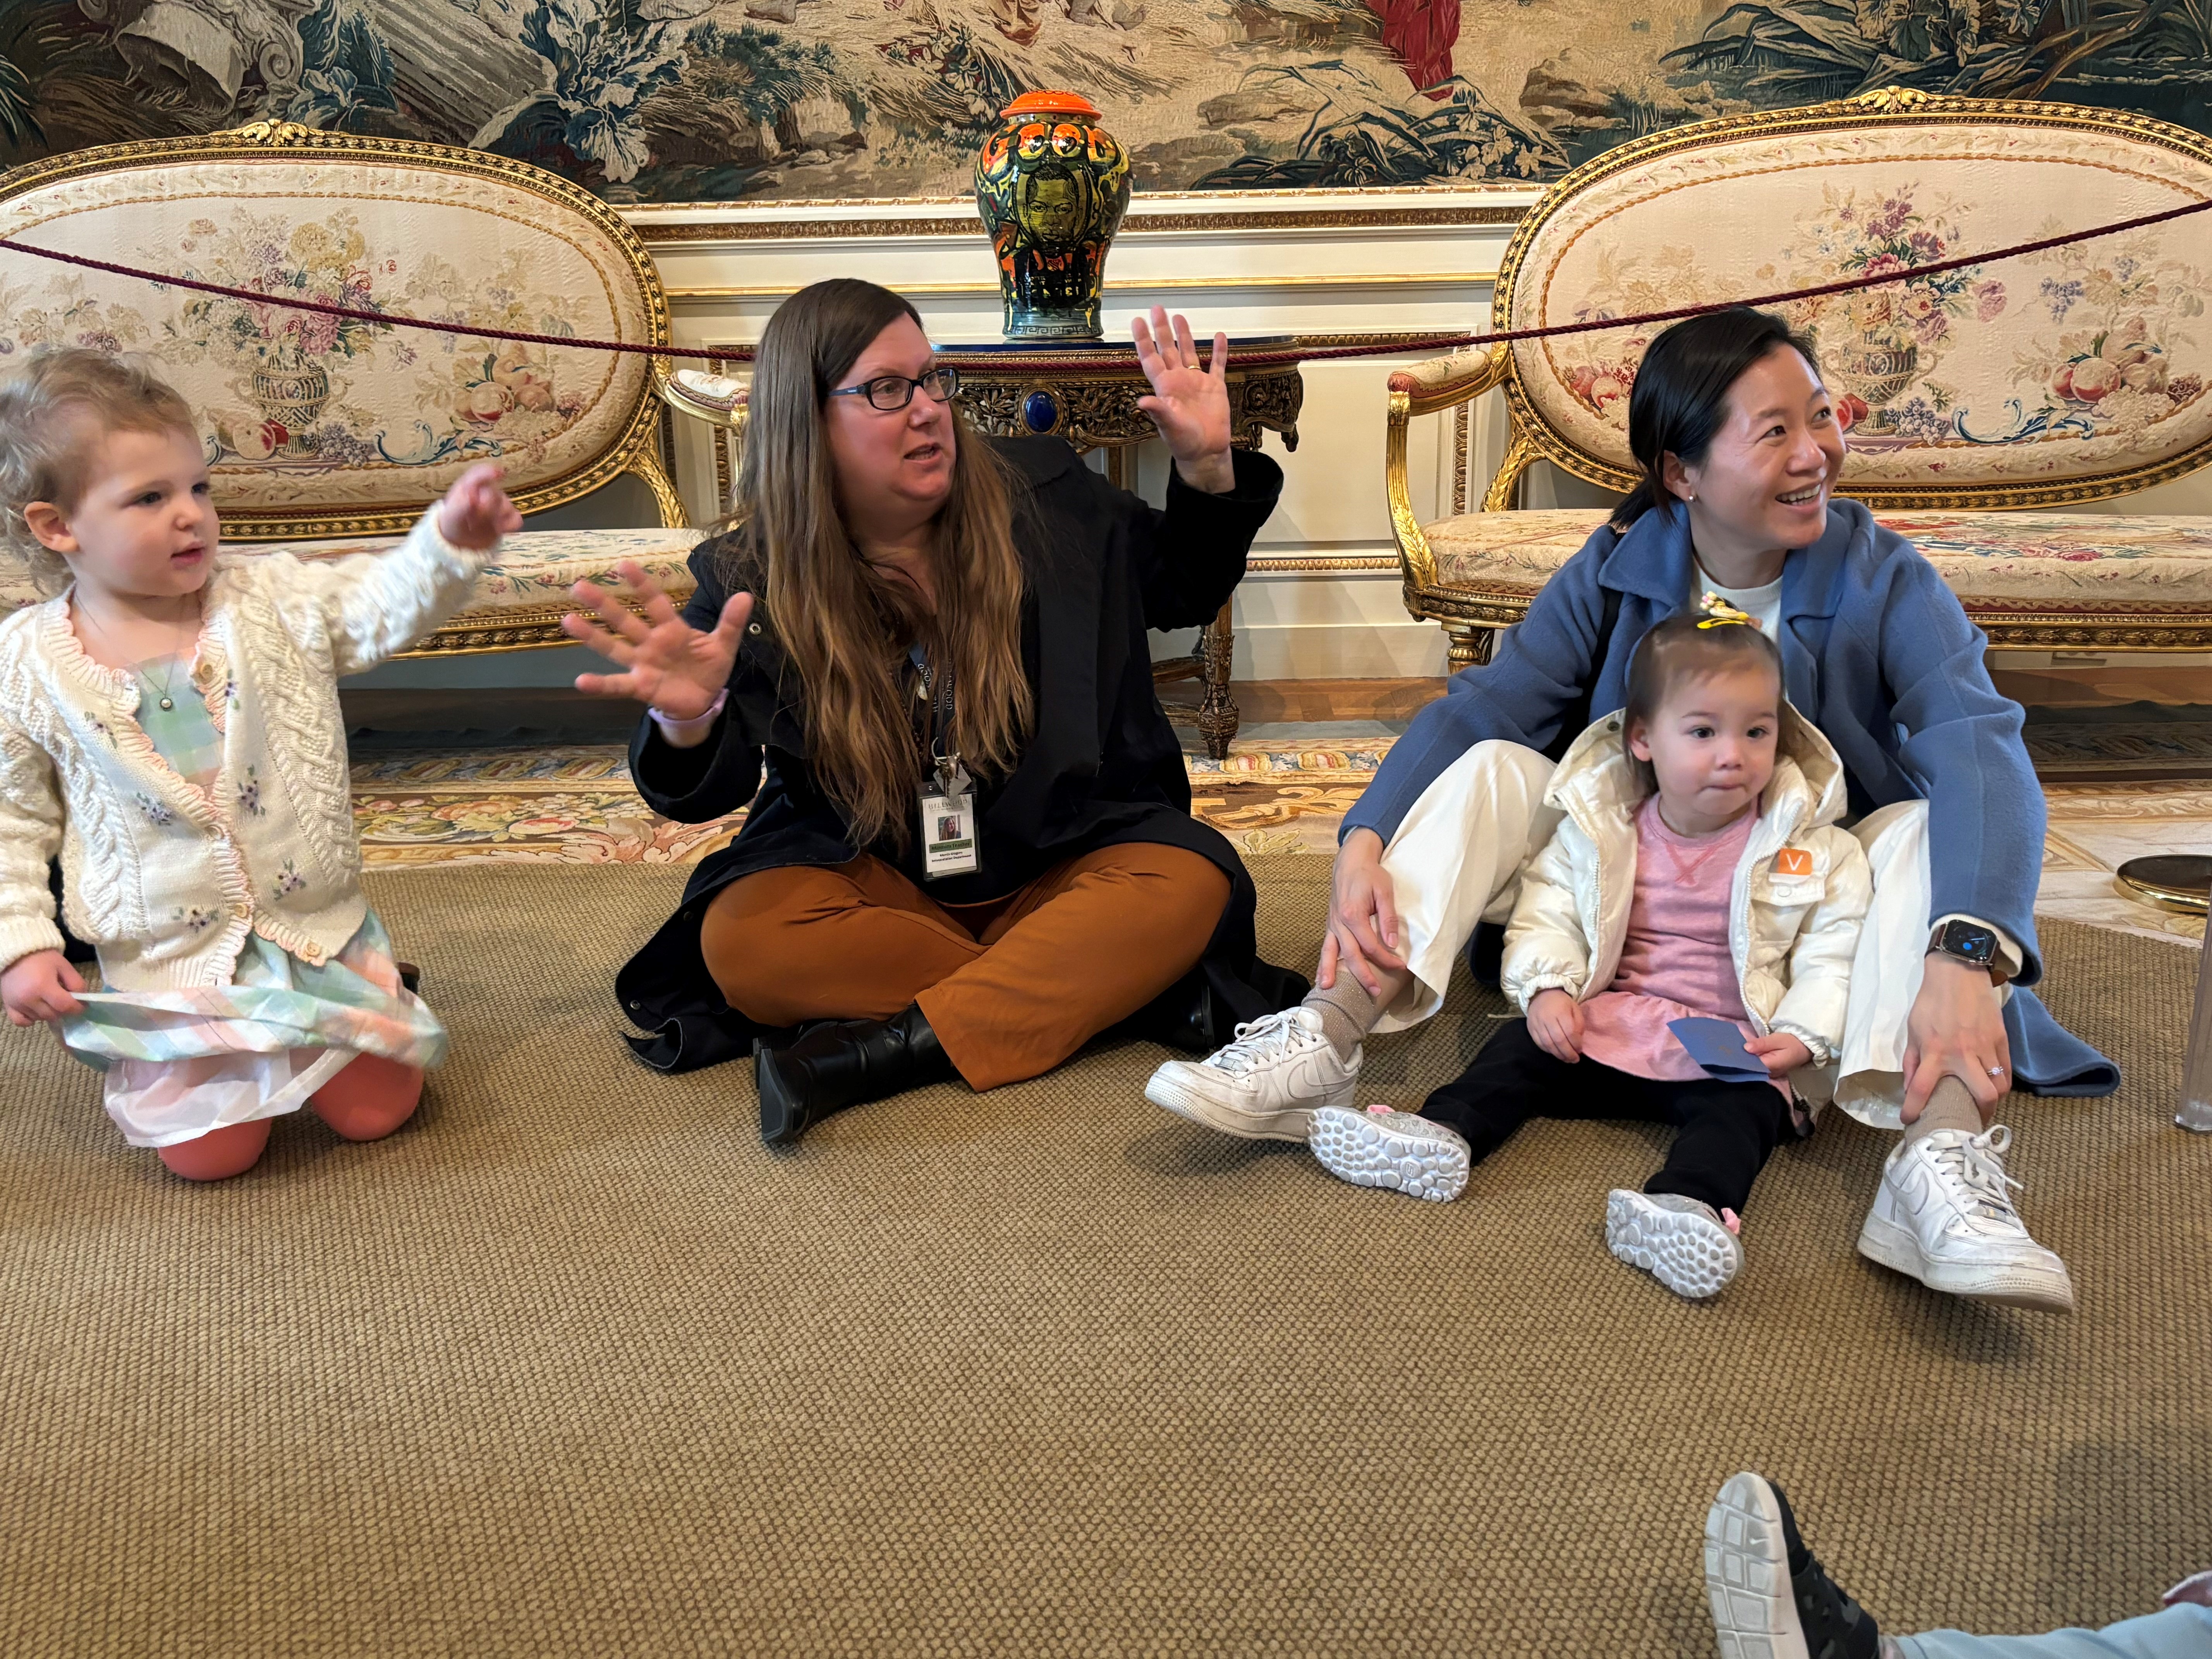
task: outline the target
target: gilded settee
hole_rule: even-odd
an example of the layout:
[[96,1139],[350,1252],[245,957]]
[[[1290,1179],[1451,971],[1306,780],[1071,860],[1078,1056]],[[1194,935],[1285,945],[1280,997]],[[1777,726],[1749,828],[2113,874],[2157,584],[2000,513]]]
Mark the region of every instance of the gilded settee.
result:
[[[2032,510],[2103,503],[2212,463],[2212,213],[2087,242],[1778,307],[1816,341],[1825,376],[1854,422],[1840,493],[1861,499],[1929,557],[1996,647],[2118,651],[2212,649],[2212,518]],[[1614,149],[1560,179],[1522,220],[1497,277],[1492,323],[1499,330],[1604,319],[1922,266],[2212,198],[2212,143],[2148,118],[2068,106],[1940,97],[1892,89],[1826,105],[1695,124]],[[1516,510],[1522,477],[1539,459],[1608,489],[1626,490],[1637,476],[1626,437],[1629,392],[1652,325],[1471,348],[1392,374],[1386,440],[1386,484],[1409,611],[1443,623],[1454,669],[1487,659],[1493,630],[1519,619],[1547,580],[1607,516],[1604,509]],[[1477,509],[1423,524],[1415,511],[1408,459],[1411,421],[1458,410],[1502,387],[1509,419],[1505,453]]]
[[[526,531],[508,539],[463,612],[412,647],[413,656],[564,644],[556,623],[578,577],[610,581],[617,559],[635,557],[682,595],[690,586],[684,557],[697,540],[663,465],[655,357],[348,320],[58,264],[0,247],[0,373],[40,345],[83,345],[149,355],[198,414],[227,544],[278,544],[313,556],[389,544],[473,463],[495,460],[526,514],[559,507],[632,472],[651,489],[659,526],[625,530]],[[260,123],[232,132],[85,149],[0,174],[0,237],[140,270],[340,307],[554,337],[666,344],[669,307],[648,252],[616,215],[587,192],[542,169],[478,152]],[[0,553],[0,611],[39,599],[27,568]]]

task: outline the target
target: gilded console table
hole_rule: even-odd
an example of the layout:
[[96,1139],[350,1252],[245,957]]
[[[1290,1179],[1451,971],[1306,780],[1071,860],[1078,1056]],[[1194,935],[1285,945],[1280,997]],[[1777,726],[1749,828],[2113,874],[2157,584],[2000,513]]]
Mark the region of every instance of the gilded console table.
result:
[[[1135,405],[1151,389],[1131,343],[1054,344],[1022,343],[940,345],[938,357],[960,370],[963,404],[977,428],[995,436],[1059,437],[1082,453],[1105,450],[1108,476],[1115,484],[1134,489],[1134,447],[1158,436],[1151,417]],[[1256,450],[1265,430],[1273,429],[1295,451],[1304,388],[1295,362],[1241,370],[1238,351],[1283,351],[1297,345],[1290,337],[1232,338],[1227,377],[1233,446]],[[1212,757],[1225,759],[1241,716],[1229,690],[1234,647],[1231,606],[1227,604],[1201,632],[1194,653],[1154,665],[1156,684],[1198,678],[1205,687],[1196,725]]]

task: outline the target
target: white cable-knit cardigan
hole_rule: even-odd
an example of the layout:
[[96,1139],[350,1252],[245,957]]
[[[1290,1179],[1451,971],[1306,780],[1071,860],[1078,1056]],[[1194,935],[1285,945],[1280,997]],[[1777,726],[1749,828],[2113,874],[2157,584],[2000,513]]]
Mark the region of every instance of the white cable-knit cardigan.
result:
[[96,948],[107,988],[131,992],[226,985],[250,932],[311,964],[337,953],[366,917],[337,680],[392,656],[463,605],[479,568],[494,556],[451,546],[436,530],[434,508],[397,549],[323,562],[279,553],[218,555],[204,592],[203,627],[190,680],[222,736],[222,769],[210,788],[196,787],[161,758],[136,718],[140,693],[132,676],[98,665],[82,650],[69,619],[69,594],[16,611],[0,623],[0,969],[33,952],[62,948],[48,882],[49,861],[60,852],[69,928]]

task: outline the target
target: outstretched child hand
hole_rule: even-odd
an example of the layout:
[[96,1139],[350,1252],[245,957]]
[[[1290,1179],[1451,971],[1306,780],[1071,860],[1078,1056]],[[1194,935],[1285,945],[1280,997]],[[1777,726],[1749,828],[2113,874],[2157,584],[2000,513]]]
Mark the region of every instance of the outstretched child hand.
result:
[[1579,1003],[1565,991],[1554,988],[1540,992],[1528,1004],[1527,1022],[1531,1035],[1543,1051],[1566,1064],[1579,1062],[1583,1024]]
[[447,491],[438,509],[438,530],[448,544],[479,552],[495,546],[502,537],[521,529],[522,517],[499,485],[504,469],[495,464],[486,463],[471,467]]
[[0,974],[0,1003],[12,1024],[21,1027],[82,1012],[82,1006],[72,994],[86,990],[85,981],[61,952],[51,950],[35,952],[19,959]]
[[1744,1043],[1745,1050],[1763,1061],[1771,1077],[1784,1077],[1811,1063],[1812,1056],[1808,1047],[1799,1037],[1782,1033],[1771,1033],[1767,1036],[1747,1039]]

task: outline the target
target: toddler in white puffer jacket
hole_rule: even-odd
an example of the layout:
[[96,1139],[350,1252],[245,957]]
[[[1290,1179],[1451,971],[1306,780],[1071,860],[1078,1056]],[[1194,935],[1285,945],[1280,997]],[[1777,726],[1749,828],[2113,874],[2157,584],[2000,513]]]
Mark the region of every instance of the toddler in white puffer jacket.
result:
[[[1843,1037],[1851,963],[1873,884],[1860,843],[1837,824],[1848,803],[1844,767],[1830,744],[1785,701],[1778,650],[1746,616],[1709,597],[1705,612],[1673,617],[1646,634],[1631,665],[1626,708],[1585,730],[1557,768],[1545,804],[1565,815],[1549,842],[1524,871],[1507,936],[1501,984],[1527,1018],[1501,1027],[1461,1078],[1430,1097],[1419,1115],[1329,1106],[1315,1111],[1310,1142],[1322,1163],[1344,1179],[1441,1200],[1458,1195],[1470,1169],[1533,1117],[1633,1119],[1676,1127],[1665,1166],[1639,1192],[1616,1188],[1607,1200],[1607,1240],[1613,1253],[1688,1297],[1716,1295],[1741,1269],[1740,1216],[1759,1170],[1800,1116],[1789,1079],[1832,1060]],[[1672,1024],[1690,1018],[1728,1022],[1769,1080],[1723,1080],[1693,1060]]]
[[[189,406],[141,364],[85,349],[41,353],[0,389],[0,537],[57,595],[0,621],[0,1004],[15,1025],[53,1022],[70,1051],[105,1072],[105,1104],[126,1138],[189,1180],[223,1179],[252,1166],[277,1115],[308,1107],[348,1139],[376,1139],[405,1121],[446,1040],[442,1027],[400,980],[386,936],[362,893],[337,681],[395,653],[465,603],[477,572],[520,520],[489,465],[469,469],[398,549],[326,561],[222,552],[204,450]],[[58,857],[69,927],[98,952],[103,987],[93,993],[66,959],[48,872]]]

